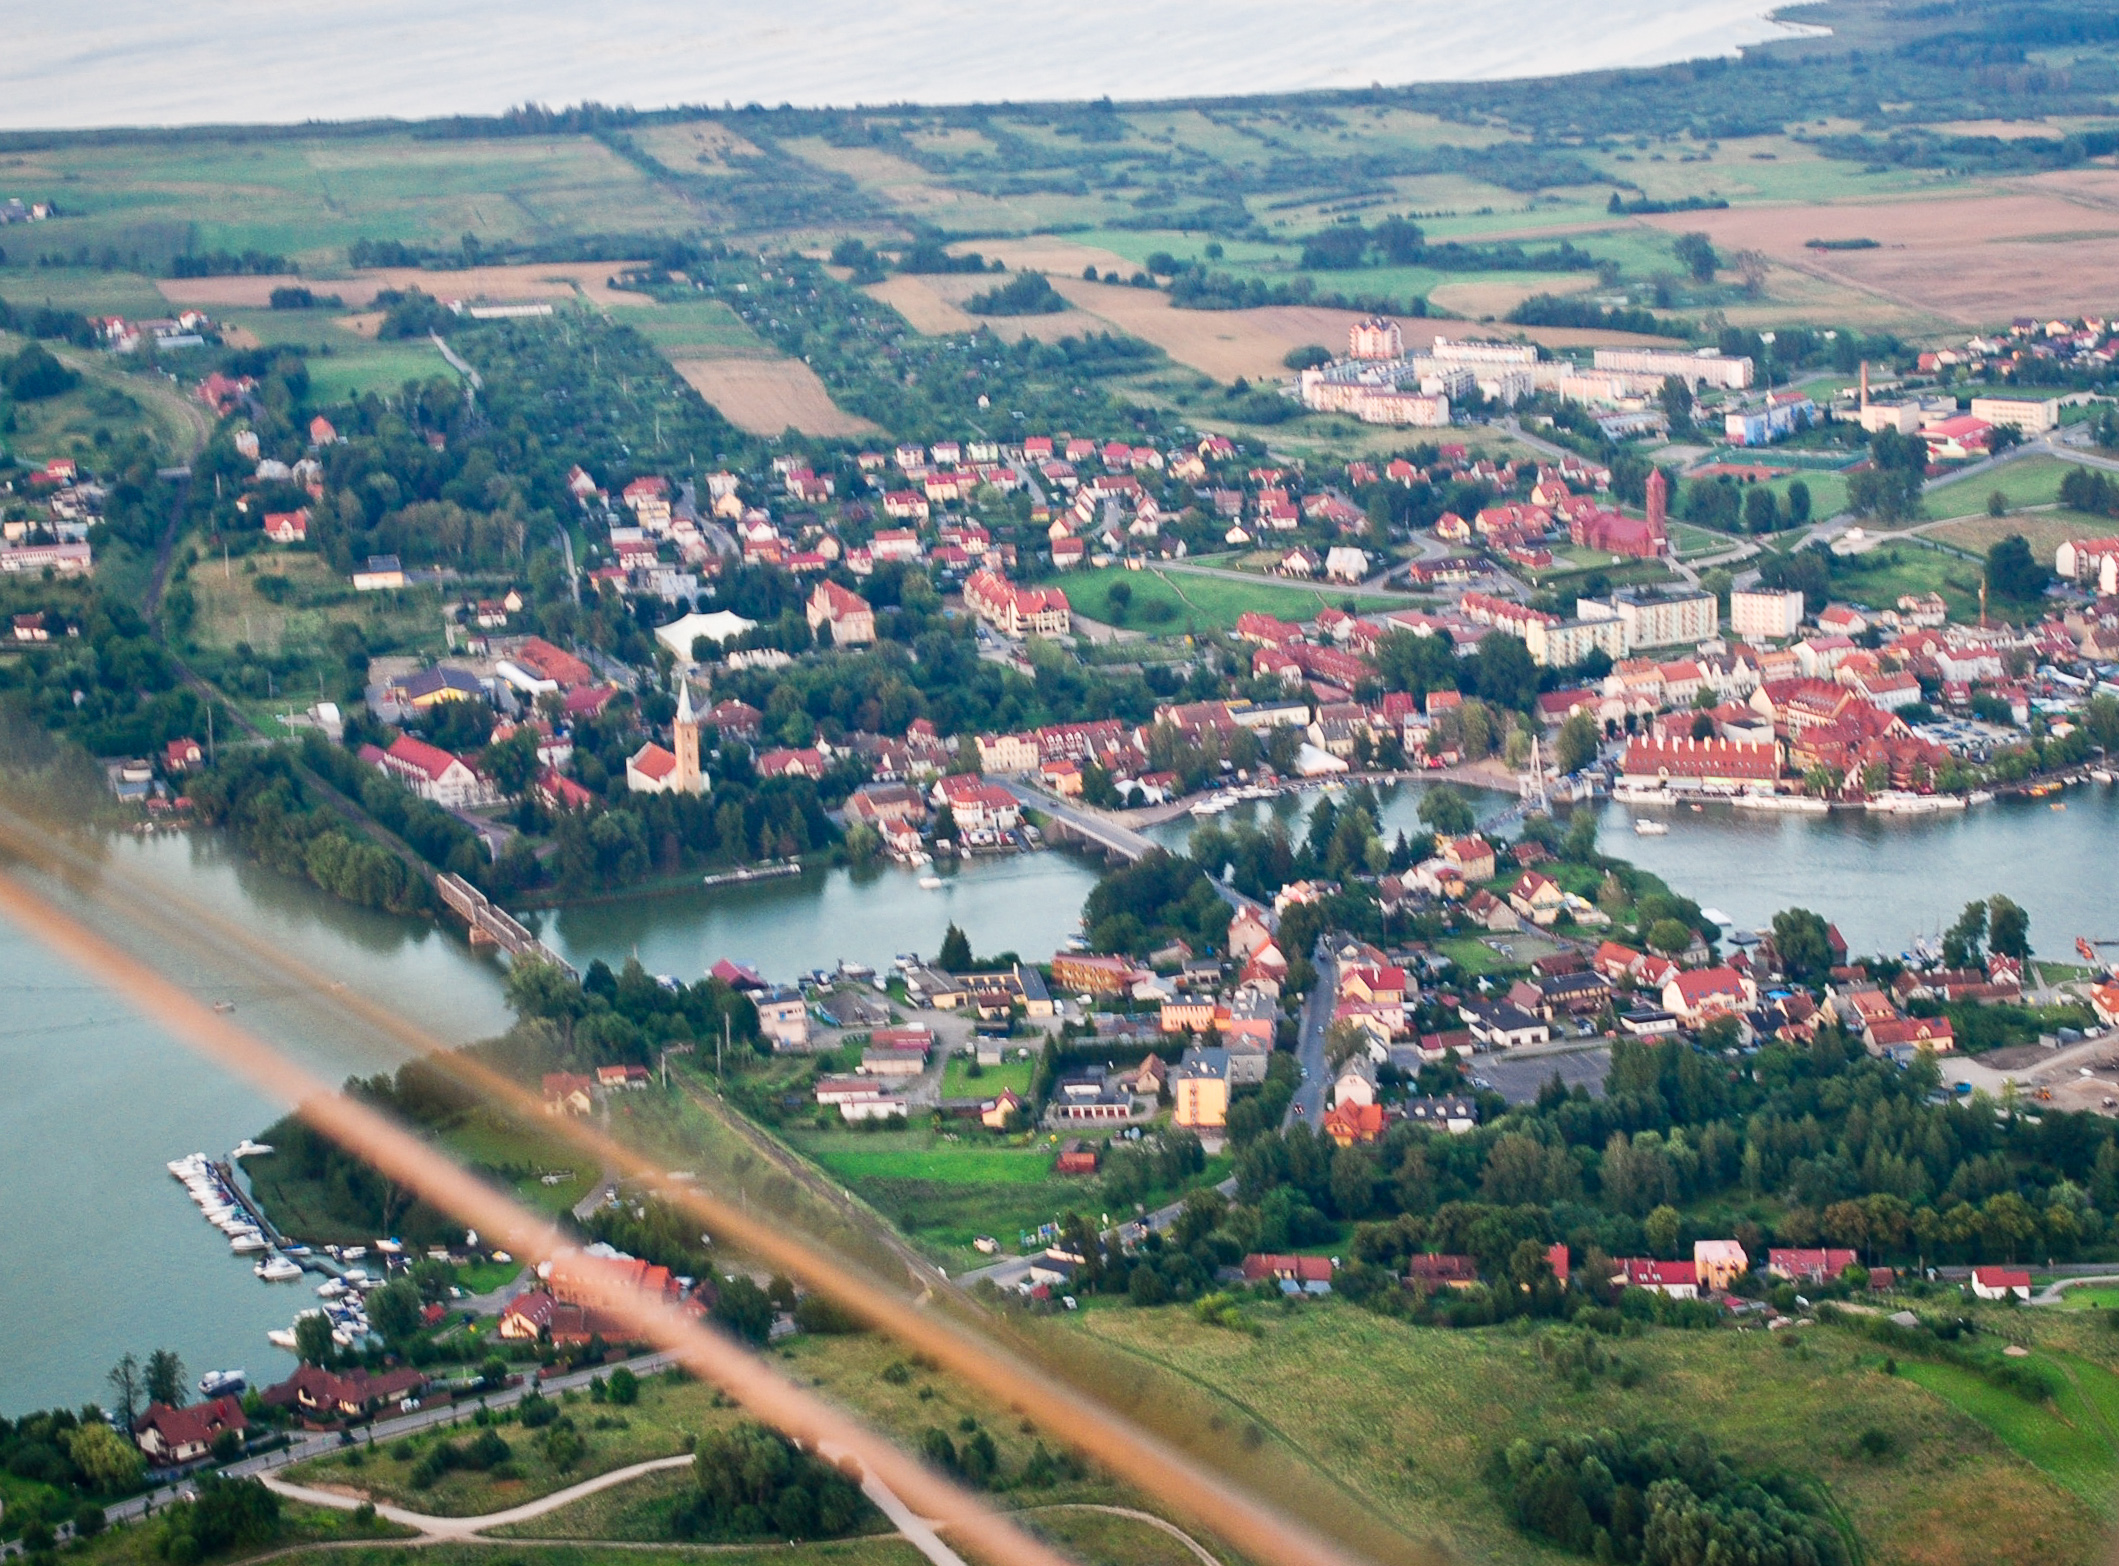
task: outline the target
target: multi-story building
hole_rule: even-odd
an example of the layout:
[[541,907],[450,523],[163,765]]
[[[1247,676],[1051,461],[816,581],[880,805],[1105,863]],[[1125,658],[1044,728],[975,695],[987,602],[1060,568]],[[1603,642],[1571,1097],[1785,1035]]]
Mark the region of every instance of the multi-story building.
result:
[[1731,595],[1730,628],[1735,638],[1747,642],[1784,640],[1794,636],[1800,627],[1804,612],[1804,598],[1800,591],[1753,590],[1734,590]]
[[1624,627],[1627,652],[1637,649],[1697,644],[1714,638],[1719,624],[1719,604],[1715,595],[1704,593],[1615,593],[1608,601],[1586,598],[1576,600],[1576,614],[1583,620],[1618,620]]
[[1594,351],[1593,364],[1596,369],[1660,377],[1677,376],[1696,387],[1702,383],[1727,390],[1744,390],[1752,384],[1754,367],[1749,356],[1725,356],[1702,350],[1694,354],[1670,350],[1601,348]]
[[2060,405],[2058,399],[2037,400],[2003,397],[1973,397],[1969,411],[1972,417],[1984,421],[1990,425],[2011,427],[2027,434],[2042,434],[2055,428],[2059,425]]

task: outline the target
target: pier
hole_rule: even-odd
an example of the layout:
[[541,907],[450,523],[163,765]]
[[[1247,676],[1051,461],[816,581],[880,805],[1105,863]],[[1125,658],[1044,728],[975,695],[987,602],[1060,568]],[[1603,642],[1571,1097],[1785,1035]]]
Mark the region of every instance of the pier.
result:
[[579,978],[577,970],[463,878],[453,873],[443,872],[435,876],[434,885],[445,903],[468,924],[473,945],[488,944],[500,947],[512,957],[525,957],[552,964],[571,978]]
[[702,884],[706,887],[737,885],[799,876],[803,868],[799,860],[790,859],[706,875]]

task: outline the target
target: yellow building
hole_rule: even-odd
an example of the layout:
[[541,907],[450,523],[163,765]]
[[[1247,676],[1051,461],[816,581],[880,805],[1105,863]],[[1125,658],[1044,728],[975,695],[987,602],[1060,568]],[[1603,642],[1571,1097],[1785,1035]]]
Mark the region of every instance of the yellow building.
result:
[[1187,1051],[1169,1080],[1175,1106],[1174,1121],[1179,1127],[1217,1129],[1225,1127],[1229,1101],[1229,1089],[1226,1050],[1195,1048]]

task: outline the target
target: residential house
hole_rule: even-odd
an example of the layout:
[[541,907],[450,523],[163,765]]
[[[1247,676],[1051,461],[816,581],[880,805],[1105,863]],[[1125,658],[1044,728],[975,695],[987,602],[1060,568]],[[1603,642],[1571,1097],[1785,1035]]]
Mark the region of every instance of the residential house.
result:
[[1378,1074],[1375,1062],[1365,1053],[1356,1053],[1340,1067],[1332,1087],[1333,1107],[1345,1107],[1351,1105],[1372,1106],[1376,1104],[1378,1091]]
[[757,1011],[761,1031],[772,1043],[775,1051],[803,1050],[809,1044],[809,1023],[806,1002],[798,989],[775,988],[755,993],[751,997]]
[[1768,1252],[1767,1275],[1797,1283],[1820,1284],[1834,1281],[1859,1258],[1853,1249],[1815,1248],[1771,1248]]
[[1490,1003],[1466,1003],[1460,1006],[1459,1013],[1476,1039],[1498,1049],[1551,1042],[1551,1028],[1547,1022],[1504,1000]]
[[1341,1147],[1374,1142],[1382,1136],[1390,1121],[1389,1112],[1381,1104],[1348,1102],[1336,1105],[1326,1113],[1319,1129]]
[[1518,915],[1540,926],[1550,926],[1557,923],[1566,905],[1565,894],[1555,881],[1537,870],[1525,870],[1508,893],[1509,904]]
[[269,1407],[292,1409],[311,1422],[358,1421],[415,1397],[428,1385],[424,1372],[408,1367],[373,1372],[358,1368],[336,1372],[305,1363],[286,1380],[261,1392],[261,1399]]
[[1459,1095],[1417,1096],[1408,1099],[1403,1106],[1403,1117],[1408,1123],[1446,1130],[1452,1134],[1463,1134],[1476,1128],[1478,1121],[1477,1106],[1471,1098]]
[[1973,1267],[1971,1275],[1971,1286],[1975,1297],[1987,1300],[1998,1300],[2013,1297],[2020,1300],[2029,1300],[2031,1293],[2031,1277],[2028,1270],[2005,1267]]
[[1698,1282],[1708,1290],[1725,1291],[1731,1287],[1736,1279],[1749,1271],[1749,1257],[1740,1243],[1729,1239],[1694,1241],[1694,1266]]
[[545,1113],[552,1115],[587,1116],[594,1108],[594,1079],[587,1076],[564,1072],[543,1074],[541,1084]]
[[1718,1016],[1742,1014],[1757,1003],[1757,986],[1748,976],[1728,966],[1684,971],[1674,974],[1662,988],[1662,1006],[1687,1026],[1696,1027]]
[[1288,1292],[1329,1293],[1334,1266],[1330,1257],[1285,1254],[1253,1253],[1242,1258],[1241,1269],[1245,1283],[1277,1282]]
[[1408,1260],[1405,1282],[1410,1287],[1430,1292],[1444,1287],[1464,1289],[1476,1286],[1479,1281],[1476,1264],[1470,1256],[1442,1253],[1414,1253]]
[[225,1431],[232,1431],[240,1438],[249,1424],[237,1397],[224,1396],[181,1408],[154,1402],[135,1420],[131,1431],[140,1450],[153,1466],[166,1468],[197,1461],[211,1454],[214,1442]]
[[1644,1258],[1631,1258],[1618,1261],[1614,1281],[1624,1287],[1645,1289],[1679,1299],[1697,1299],[1699,1295],[1699,1276],[1693,1261],[1662,1261]]

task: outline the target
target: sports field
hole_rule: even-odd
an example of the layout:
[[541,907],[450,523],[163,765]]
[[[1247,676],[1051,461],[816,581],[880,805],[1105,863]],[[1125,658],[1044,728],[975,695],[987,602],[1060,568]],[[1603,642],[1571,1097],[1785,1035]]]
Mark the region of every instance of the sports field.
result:
[[[1157,635],[1232,628],[1244,611],[1265,612],[1290,621],[1305,621],[1344,600],[1325,588],[1311,588],[1262,580],[1255,583],[1185,571],[1111,569],[1070,572],[1063,582],[1071,603],[1090,617]],[[1123,582],[1131,597],[1120,612],[1110,599],[1110,589]],[[1363,599],[1364,607],[1377,606],[1381,601]]]

